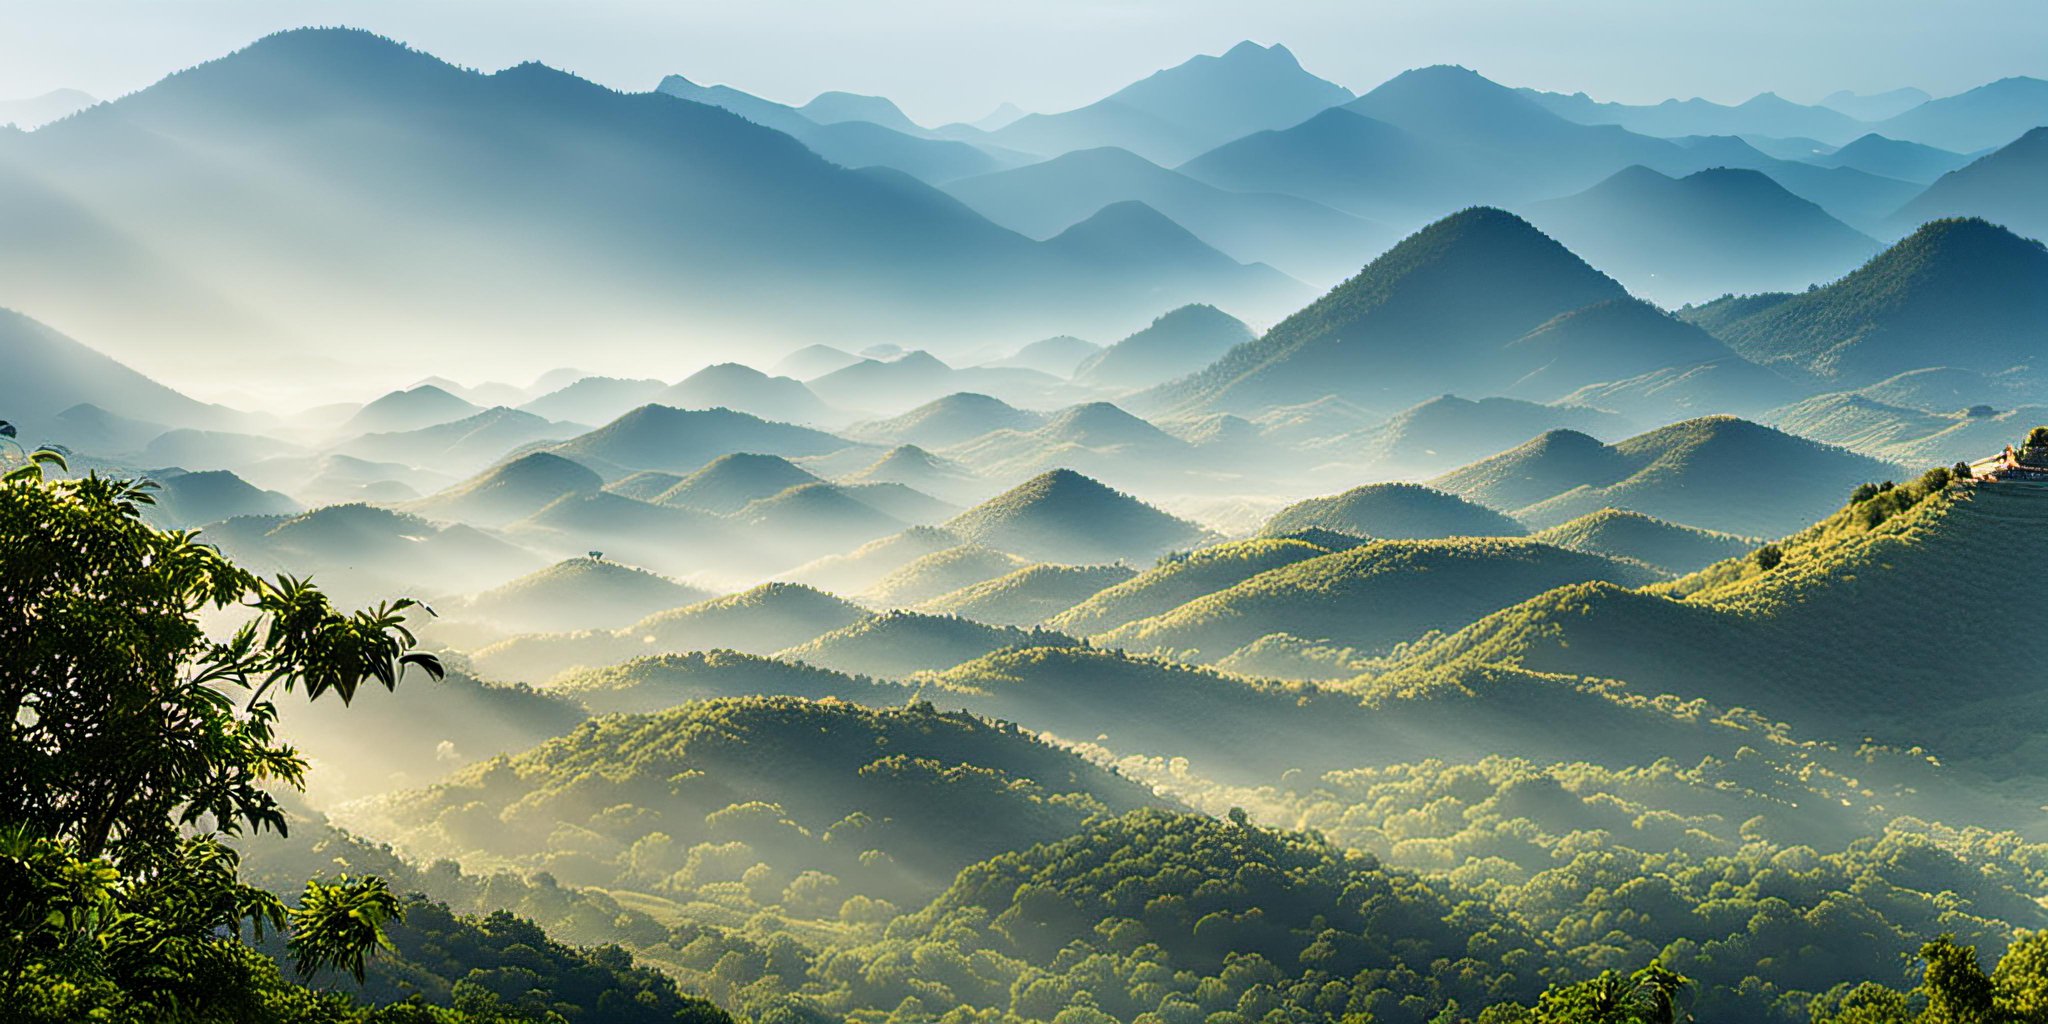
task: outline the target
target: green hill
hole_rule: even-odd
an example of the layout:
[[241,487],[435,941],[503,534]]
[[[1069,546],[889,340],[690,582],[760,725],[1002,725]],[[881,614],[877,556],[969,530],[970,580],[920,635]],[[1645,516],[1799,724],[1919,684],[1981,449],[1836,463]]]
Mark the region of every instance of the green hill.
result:
[[1138,574],[1134,568],[1118,565],[1074,566],[1039,563],[932,598],[917,606],[920,611],[957,616],[994,625],[1023,627],[1040,624],[1109,588],[1128,581]]
[[701,700],[763,696],[783,696],[819,700],[836,699],[879,708],[900,707],[911,692],[901,685],[845,675],[833,670],[727,650],[713,650],[639,657],[610,666],[567,673],[550,681],[544,691],[580,702],[594,714],[659,712]]
[[1525,540],[1460,538],[1451,540],[1384,540],[1272,570],[1154,617],[1131,622],[1093,638],[1099,643],[1139,651],[1169,652],[1191,660],[1215,661],[1267,635],[1283,633],[1351,647],[1373,654],[1434,630],[1455,630],[1501,607],[1560,586],[1594,579],[1633,586],[1650,581],[1653,574],[1645,568]]
[[850,447],[846,441],[817,430],[769,421],[729,409],[681,410],[658,405],[644,405],[591,432],[552,448],[565,457],[587,460],[596,465],[619,467],[618,476],[649,469],[680,473],[693,471],[724,454],[749,452],[790,457],[824,455]]
[[1451,390],[1489,392],[1514,380],[1496,379],[1504,346],[1559,314],[1625,295],[1621,287],[1518,218],[1496,209],[1471,208],[1434,223],[1381,255],[1355,277],[1188,380],[1157,389],[1148,396],[1156,405],[1247,412],[1300,403],[1331,394],[1369,406],[1398,406]]
[[1463,536],[1484,537],[1517,537],[1527,532],[1519,523],[1491,509],[1446,492],[1410,483],[1383,483],[1360,486],[1337,495],[1300,501],[1283,509],[1268,520],[1261,532],[1269,537],[1315,528],[1379,539],[1432,539]]
[[914,444],[903,444],[893,449],[872,463],[842,480],[846,484],[866,484],[889,483],[900,484],[948,501],[962,500],[983,491],[983,485],[969,468],[952,460],[939,457]]
[[607,484],[604,489],[613,493],[636,500],[654,502],[671,489],[684,482],[686,476],[660,471],[648,470],[634,473],[624,478]]
[[172,471],[153,474],[155,504],[146,510],[149,519],[164,526],[189,528],[239,516],[263,516],[290,515],[304,510],[301,505],[285,494],[259,488],[226,469],[187,473]]
[[1503,443],[1555,429],[1567,429],[1619,438],[1637,429],[1631,421],[1603,409],[1580,405],[1551,405],[1498,396],[1472,400],[1453,395],[1441,395],[1401,411],[1383,423],[1307,446],[1310,452],[1391,475],[1435,472],[1498,452]]
[[479,672],[492,679],[537,683],[573,667],[602,666],[642,655],[724,649],[763,655],[805,642],[864,618],[868,612],[829,594],[796,584],[770,582],[739,593],[657,613],[620,630],[538,634],[515,637],[478,650],[471,657]]
[[1168,557],[1128,581],[1108,588],[1047,621],[1050,627],[1072,635],[1087,636],[1105,633],[1121,625],[1161,614],[1272,569],[1328,554],[1335,549],[1308,541],[1293,539],[1258,538],[1215,545]]
[[944,670],[1006,648],[1058,646],[1075,642],[1069,638],[1041,630],[989,625],[962,618],[905,611],[893,611],[877,615],[777,653],[776,657],[846,673],[888,679],[905,679],[919,672]]
[[849,429],[848,434],[859,439],[942,449],[998,430],[1033,430],[1045,420],[1042,414],[1018,409],[988,395],[962,392],[941,397],[893,418],[859,424]]
[[791,918],[836,920],[848,903],[921,901],[943,888],[956,871],[977,859],[1070,835],[1092,815],[1158,804],[1146,791],[1010,727],[918,706],[881,711],[784,697],[702,702],[654,715],[604,717],[525,753],[471,767],[441,786],[392,797],[379,809],[411,850],[549,872],[561,882],[656,894],[674,903],[731,902],[721,891],[754,896]]
[[1637,513],[1608,507],[1535,534],[1532,539],[1571,550],[1640,562],[1676,575],[1693,572],[1719,561],[1742,556],[1758,545],[1749,539],[1680,525]]
[[1895,476],[1897,467],[1732,417],[1719,416],[1684,421],[1604,447],[1588,437],[1562,432],[1545,435],[1514,449],[1432,480],[1431,485],[1509,511],[1534,528],[1546,528],[1609,507],[1625,509],[1693,526],[1749,536],[1776,536],[1793,531],[1822,514],[1855,484]]
[[834,484],[819,481],[803,484],[752,502],[734,513],[731,518],[748,529],[749,534],[767,539],[782,557],[781,564],[801,563],[829,551],[842,551],[898,531],[908,524]]
[[664,572],[685,573],[709,567],[727,571],[744,567],[758,557],[728,523],[700,510],[652,504],[601,491],[592,493],[565,495],[505,529],[508,536],[523,544],[564,556],[594,551]]
[[1082,360],[1072,375],[1075,381],[1106,388],[1143,388],[1200,370],[1237,345],[1253,340],[1254,332],[1240,320],[1209,305],[1187,305],[1157,317],[1149,326]]
[[819,481],[819,477],[778,456],[743,452],[723,455],[706,464],[651,500],[664,504],[695,508],[722,515],[734,514],[752,502],[779,494],[791,488]]
[[920,557],[885,576],[859,595],[865,603],[881,608],[907,608],[969,586],[1004,576],[1029,564],[1027,560],[977,544],[969,543],[945,549]]
[[1048,471],[961,514],[944,526],[964,539],[1036,560],[1075,563],[1129,561],[1142,563],[1170,550],[1193,546],[1203,539],[1206,531],[1069,469]]
[[1735,358],[1734,353],[1706,331],[1636,298],[1606,300],[1553,318],[1509,344],[1506,358],[1518,369],[1527,368],[1508,390],[1511,395],[1546,402],[1556,401],[1589,384],[1621,380],[1658,370]]
[[1889,404],[1857,392],[1843,392],[1813,397],[1778,409],[1770,417],[1774,425],[1786,431],[1900,465],[1932,465],[1975,460],[1998,450],[2048,418],[2048,408],[2032,404],[1995,412],[1990,406],[1952,407],[1947,411],[1935,412]]
[[1837,282],[1787,299],[1711,329],[1738,352],[1758,362],[1787,364],[1826,379],[1854,385],[1874,382],[1908,370],[1949,365],[1991,373],[2035,363],[2048,337],[2048,248],[1979,219],[1957,219],[1930,222]]
[[563,632],[587,629],[614,628],[635,622],[654,612],[700,603],[716,595],[632,566],[585,557],[572,558],[469,598],[461,610],[463,617],[475,617],[514,632]]
[[500,525],[530,516],[565,496],[596,494],[605,482],[599,475],[569,458],[539,450],[491,468],[466,481],[411,504],[408,509],[433,518],[465,521],[481,525]]

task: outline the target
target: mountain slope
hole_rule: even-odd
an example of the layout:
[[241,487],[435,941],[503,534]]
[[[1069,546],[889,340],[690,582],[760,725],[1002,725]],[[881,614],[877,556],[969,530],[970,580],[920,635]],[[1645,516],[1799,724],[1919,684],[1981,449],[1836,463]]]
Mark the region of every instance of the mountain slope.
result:
[[464,521],[484,525],[500,525],[534,514],[564,497],[593,494],[602,490],[603,478],[573,460],[547,452],[533,452],[485,471],[466,481],[412,504],[409,509],[431,517]]
[[1510,394],[1541,401],[1556,401],[1591,383],[1621,380],[1657,370],[1739,359],[1730,349],[1703,329],[1672,316],[1646,302],[1632,298],[1603,301],[1553,318],[1511,343],[1506,349],[1506,362],[1521,375],[1506,391]]
[[1452,389],[1468,390],[1508,383],[1494,368],[1501,347],[1560,313],[1627,294],[1618,285],[1521,220],[1500,210],[1472,208],[1435,223],[1376,259],[1357,276],[1194,376],[1148,393],[1150,401],[1172,407],[1246,412],[1303,402],[1331,394],[1370,406],[1413,401]]
[[1636,513],[1613,509],[1603,509],[1532,535],[1532,539],[1572,550],[1637,561],[1678,575],[1696,571],[1714,563],[1742,556],[1755,546],[1748,540],[1736,536],[1688,527]]
[[682,410],[651,404],[631,411],[603,427],[553,447],[557,454],[620,470],[619,476],[646,469],[691,473],[722,455],[750,452],[791,457],[827,454],[850,447],[849,443],[824,432],[787,424],[769,422],[747,414],[724,409]]
[[1209,305],[1189,305],[1167,312],[1146,327],[1082,361],[1073,373],[1074,380],[1101,387],[1142,388],[1180,377],[1207,366],[1235,346],[1254,339],[1253,331],[1241,321]]
[[916,610],[960,617],[999,626],[1034,626],[1065,612],[1105,590],[1133,579],[1137,571],[1124,565],[1073,566],[1039,563],[923,601]]
[[1527,532],[1522,526],[1502,514],[1449,493],[1414,484],[1384,483],[1360,486],[1337,495],[1311,499],[1287,506],[1267,521],[1260,533],[1278,537],[1317,528],[1372,539],[1436,539],[1452,537],[1514,537]]
[[659,503],[700,509],[722,515],[736,513],[752,502],[779,494],[794,487],[819,482],[818,477],[778,456],[747,453],[734,453],[717,458],[651,499]]
[[702,370],[648,399],[653,404],[689,409],[729,408],[767,420],[814,425],[830,417],[830,410],[821,400],[800,382],[789,377],[773,377],[739,363],[721,363]]
[[1623,282],[1635,294],[1668,305],[1707,300],[1727,293],[1801,289],[1811,283],[1832,281],[1879,251],[1878,243],[1789,192],[1760,171],[1716,168],[1674,179],[1640,165],[1622,171],[1581,194],[1533,204],[1526,210],[1531,221],[1574,251]]
[[586,557],[570,559],[470,597],[461,610],[464,617],[477,617],[512,631],[551,632],[622,627],[661,610],[695,604],[712,598],[712,594],[630,566]]
[[136,419],[177,426],[219,426],[235,418],[228,410],[198,402],[127,367],[117,361],[17,312],[0,309],[0,360],[8,368],[0,383],[0,417],[24,427],[22,441],[34,444],[37,432],[53,429],[56,415],[80,404],[91,404]]
[[1170,515],[1071,470],[1052,470],[966,511],[944,526],[949,532],[986,546],[1036,560],[1075,563],[1131,561],[1144,563],[1169,550],[1191,546],[1203,539],[1204,531],[1194,524]]
[[941,397],[893,418],[855,425],[846,432],[856,438],[919,446],[923,448],[943,448],[999,430],[1032,430],[1045,422],[1043,414],[1021,410],[990,396],[963,392]]
[[1874,129],[1888,137],[1911,140],[1960,153],[1969,153],[2006,145],[2024,133],[2048,123],[2048,81],[2027,77],[2009,77],[1956,95],[1932,100],[1878,123]]
[[1906,228],[1942,217],[1972,216],[1983,218],[2034,240],[2048,240],[2048,127],[2034,128],[2010,144],[1940,178],[1898,212],[1893,223]]

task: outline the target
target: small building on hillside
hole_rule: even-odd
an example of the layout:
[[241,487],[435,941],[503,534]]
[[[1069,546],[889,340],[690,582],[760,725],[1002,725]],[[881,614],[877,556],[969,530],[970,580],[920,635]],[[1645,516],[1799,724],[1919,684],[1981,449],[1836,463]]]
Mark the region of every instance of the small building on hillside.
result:
[[2018,448],[2008,445],[2000,455],[1972,464],[1971,469],[1977,479],[1994,481],[2048,483],[2048,428],[2037,428],[2029,436],[2026,443]]

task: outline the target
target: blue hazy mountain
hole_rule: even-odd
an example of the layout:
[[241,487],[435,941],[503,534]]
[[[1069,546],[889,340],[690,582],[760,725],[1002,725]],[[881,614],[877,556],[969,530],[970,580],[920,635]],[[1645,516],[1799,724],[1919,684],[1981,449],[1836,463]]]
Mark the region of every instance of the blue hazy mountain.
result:
[[1266,263],[1305,281],[1334,281],[1353,273],[1390,241],[1384,227],[1299,196],[1228,191],[1162,167],[1125,149],[1105,147],[1071,152],[1041,163],[947,183],[945,190],[996,222],[1034,237],[1050,237],[1112,203],[1137,200],[1159,211],[1210,245],[1241,261]]
[[1525,211],[1532,223],[1627,286],[1631,292],[1669,306],[1711,299],[1732,292],[1784,291],[1830,281],[1854,269],[1880,249],[1878,242],[1852,229],[1758,171],[1721,168],[1702,171],[1677,179],[1638,165],[1622,171],[1581,194],[1529,205]]
[[1824,167],[1845,167],[1888,178],[1926,184],[1971,162],[1967,156],[1924,144],[1887,138],[1873,131],[1830,153],[1813,157],[1808,161]]
[[1685,100],[1671,99],[1650,106],[1596,101],[1584,93],[1562,94],[1526,89],[1520,91],[1550,111],[1577,123],[1617,125],[1640,134],[1662,137],[1697,135],[1758,135],[1776,137],[1806,137],[1837,146],[1868,131],[1867,123],[1830,107],[1797,104],[1767,91],[1737,105],[1723,105],[1699,98]]
[[998,227],[950,198],[896,171],[850,171],[816,155],[793,138],[715,108],[659,94],[625,95],[536,64],[480,75],[361,31],[308,29],[281,34],[39,131],[0,139],[0,181],[0,219],[12,242],[0,260],[0,298],[33,291],[46,315],[81,325],[108,347],[179,344],[198,363],[257,348],[278,357],[328,342],[347,345],[353,360],[421,357],[417,339],[432,337],[437,360],[484,355],[496,361],[571,337],[644,337],[648,323],[691,322],[696,335],[851,342],[931,337],[951,342],[1127,327],[1130,311],[1176,300],[1285,305],[1296,291],[1273,273],[1212,262],[1191,282],[1138,247],[1112,267]]
[[844,116],[849,106],[878,114],[872,104],[853,105],[851,101],[876,100],[894,111],[894,105],[880,98],[828,93],[801,110],[725,86],[701,86],[679,75],[669,75],[658,84],[656,92],[720,108],[793,137],[827,159],[850,168],[881,166],[897,169],[925,181],[938,182],[988,172],[1023,161],[1021,156],[996,153],[963,141],[925,137],[897,111],[896,119],[910,131],[866,117]]
[[841,91],[826,91],[796,110],[805,118],[822,126],[850,122],[866,122],[909,135],[919,135],[926,130],[914,122],[892,101],[884,97],[864,95]]
[[1925,103],[1933,98],[1930,94],[1916,87],[1905,87],[1873,94],[1860,94],[1847,90],[1840,90],[1822,98],[1817,105],[1835,110],[1858,120],[1876,121],[1894,117]]
[[76,89],[60,88],[37,96],[0,101],[0,126],[11,125],[24,130],[31,130],[89,107],[100,101],[88,94]]
[[2048,126],[2033,129],[2010,144],[1944,176],[1901,209],[1894,222],[1903,228],[1941,217],[1976,216],[2004,226],[2020,234],[2039,240],[2048,239]]
[[1299,301],[1312,293],[1304,284],[1263,263],[1243,264],[1210,246],[1170,218],[1141,201],[1128,200],[1112,203],[1048,240],[1045,245],[1065,257],[1073,267],[1097,267],[1106,275],[1122,274],[1140,286],[1149,281],[1160,294],[1189,286],[1229,292],[1251,282],[1259,294],[1269,299],[1284,297]]
[[1562,313],[1628,295],[1621,286],[1524,221],[1499,209],[1471,208],[1428,226],[1376,259],[1360,273],[1253,341],[1239,346],[1200,373],[1141,395],[1139,408],[1249,413],[1334,396],[1368,407],[1395,408],[1446,392],[1485,394],[1524,375],[1505,355],[1510,342]]
[[[239,414],[194,400],[37,321],[12,310],[0,309],[0,406],[0,417],[17,425],[20,443],[30,446],[45,441],[101,452],[109,451],[85,441],[135,441],[133,430],[109,429],[121,426],[108,416],[157,425],[158,434],[167,425],[190,426],[225,425],[239,420]],[[60,421],[59,417],[79,406],[91,406],[105,414],[94,417],[83,412]]]
[[1971,153],[2006,145],[2032,129],[2048,124],[2048,81],[2029,77],[2008,77],[1953,96],[1932,100],[1874,125],[1874,130],[1888,137],[1909,140],[1962,153]]
[[1047,156],[1115,145],[1169,166],[1247,133],[1292,125],[1352,97],[1350,91],[1305,71],[1285,47],[1242,42],[1221,56],[1204,55],[1156,73],[1088,106],[1060,113],[1026,115],[988,134],[990,143]]
[[1202,369],[1238,345],[1253,340],[1254,333],[1245,323],[1209,305],[1188,305],[1163,314],[1145,328],[1088,357],[1074,371],[1075,380],[1106,388],[1141,388],[1171,380]]

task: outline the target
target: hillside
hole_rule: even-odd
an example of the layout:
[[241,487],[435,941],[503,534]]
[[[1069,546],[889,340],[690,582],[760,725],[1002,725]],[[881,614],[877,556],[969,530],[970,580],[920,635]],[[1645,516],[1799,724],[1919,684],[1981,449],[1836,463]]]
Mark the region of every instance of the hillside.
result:
[[1531,539],[1571,550],[1640,562],[1675,575],[1688,574],[1722,560],[1744,556],[1757,545],[1745,538],[1688,527],[1636,513],[1610,508],[1600,510],[1534,534]]
[[[1123,200],[1106,206],[1042,243],[1076,268],[1099,267],[1105,275],[1151,280],[1161,294],[1194,290],[1236,307],[1270,312],[1293,307],[1313,293],[1306,285],[1263,263],[1244,263],[1213,247],[1164,214],[1137,200]],[[1132,268],[1143,268],[1144,279]]]
[[411,431],[468,417],[482,411],[479,407],[436,386],[422,385],[408,390],[391,392],[368,403],[341,425],[340,430],[343,434],[383,433]]
[[397,462],[451,474],[471,474],[504,458],[506,454],[541,441],[559,441],[574,436],[587,428],[500,406],[455,420],[411,430],[363,434],[342,443],[334,451],[373,461]]
[[1252,340],[1254,332],[1241,321],[1208,305],[1188,305],[1161,315],[1148,326],[1082,361],[1072,375],[1078,381],[1100,387],[1133,389],[1147,387],[1200,370],[1236,346]]
[[1475,208],[1453,215],[1418,232],[1373,261],[1360,274],[1191,378],[1149,392],[1147,398],[1162,406],[1248,413],[1333,395],[1371,407],[1405,404],[1454,389],[1484,391],[1510,383],[1494,373],[1501,347],[1561,313],[1625,295],[1621,287],[1518,218],[1498,210]]
[[1526,211],[1531,221],[1576,253],[1621,281],[1633,294],[1668,305],[1707,300],[1727,293],[1801,289],[1812,283],[1827,283],[1855,268],[1879,250],[1879,244],[1754,169],[1714,168],[1675,178],[1635,165],[1574,196],[1531,204]]
[[963,588],[1007,575],[1030,564],[1026,559],[971,543],[967,543],[926,554],[890,572],[858,594],[862,602],[876,608],[889,609],[908,608]]
[[477,476],[412,504],[408,509],[433,518],[463,521],[481,525],[502,525],[531,515],[564,497],[599,493],[604,481],[601,477],[571,459],[544,451],[536,451],[485,471]]
[[787,424],[769,422],[747,414],[724,409],[682,410],[646,404],[602,427],[557,446],[552,450],[566,457],[619,468],[621,477],[635,470],[653,469],[681,473],[694,471],[722,455],[747,452],[791,457],[828,454],[849,447],[849,443],[824,432]]
[[903,444],[892,449],[862,469],[841,479],[842,483],[852,485],[897,484],[929,494],[942,500],[954,501],[976,497],[986,493],[986,486],[965,465],[937,456],[915,444]]
[[900,533],[868,542],[848,552],[822,557],[782,573],[784,579],[806,584],[831,593],[856,594],[868,589],[890,574],[923,557],[960,546],[962,539],[947,530],[929,526],[913,526]]
[[1965,219],[1930,222],[1843,279],[1709,329],[1740,353],[1758,362],[1784,364],[1851,386],[1875,382],[1902,372],[1934,366],[1952,366],[1992,373],[2035,362],[2048,331],[2048,249],[1985,221]]
[[2048,80],[2014,75],[1958,94],[1928,101],[1878,123],[1875,129],[1887,137],[1909,140],[1961,153],[1975,152],[2001,146],[2048,122]]
[[1167,551],[1196,545],[1206,534],[1199,526],[1168,514],[1071,470],[1051,470],[971,509],[944,525],[947,530],[967,540],[1034,560],[1081,563],[1125,561],[1143,563]]
[[823,481],[799,485],[757,500],[734,512],[730,517],[750,534],[765,541],[779,567],[801,564],[828,552],[843,551],[899,531],[910,524],[858,496],[853,490]]
[[196,472],[162,472],[153,474],[155,505],[147,510],[149,520],[168,528],[191,528],[234,517],[292,515],[304,510],[300,504],[283,493],[257,488],[226,469]]
[[1607,446],[1568,431],[1545,435],[1507,452],[1434,479],[1431,485],[1508,512],[1535,529],[1547,528],[1607,507],[1621,508],[1696,527],[1749,536],[1775,537],[1791,532],[1835,504],[1857,484],[1896,476],[1897,467],[1732,417],[1708,417],[1678,423]]
[[944,615],[950,615],[999,626],[1033,627],[1110,588],[1128,581],[1138,574],[1135,569],[1120,565],[1074,566],[1039,563],[932,598],[919,605],[915,610]]
[[534,634],[516,637],[474,651],[471,657],[479,675],[512,682],[540,683],[572,667],[596,667],[644,655],[720,650],[766,655],[810,640],[864,618],[868,612],[834,596],[797,584],[766,583],[744,592],[654,614],[618,631]]
[[848,436],[864,440],[914,445],[927,449],[948,447],[998,430],[1031,430],[1043,423],[1044,415],[1018,409],[990,396],[971,393],[955,393],[934,400],[893,418],[866,422],[849,428]]
[[715,595],[632,566],[586,557],[572,558],[470,597],[458,611],[464,618],[478,618],[511,632],[562,632],[616,628],[633,623],[657,611],[700,603]]
[[1070,377],[1081,361],[1101,350],[1102,346],[1086,340],[1067,335],[1060,335],[1029,343],[1008,356],[985,364],[991,366],[1029,368],[1063,378]]
[[1654,574],[1645,568],[1527,540],[1461,538],[1450,540],[1387,540],[1311,559],[1269,571],[1154,617],[1131,622],[1093,638],[1095,643],[1140,652],[1158,652],[1193,661],[1215,661],[1266,636],[1280,633],[1358,650],[1365,654],[1381,653],[1433,630],[1456,630],[1504,606],[1558,587],[1595,580],[1631,586],[1649,582]]
[[1088,636],[1107,632],[1128,622],[1153,617],[1276,568],[1332,553],[1333,548],[1298,539],[1256,538],[1214,545],[1165,559],[1129,580],[1106,589],[1049,620],[1048,625],[1069,635]]
[[690,703],[721,698],[794,697],[815,700],[834,699],[877,708],[900,707],[909,691],[899,684],[852,677],[823,668],[725,650],[643,656],[599,669],[577,670],[550,681],[545,692],[577,701],[595,714],[644,714],[666,711]]
[[[477,862],[550,868],[562,882],[655,893],[680,902],[711,898],[757,862],[766,862],[784,913],[798,919],[834,919],[849,900],[922,901],[973,860],[1071,834],[1089,815],[1157,804],[1146,792],[1070,753],[1045,745],[1011,728],[918,706],[884,711],[786,698],[709,701],[653,715],[602,718],[523,754],[470,768],[440,786],[391,798],[380,810],[413,849]],[[589,834],[593,825],[620,834],[620,843],[597,855],[573,837]],[[642,811],[622,833],[602,819],[607,807],[636,804]],[[836,885],[794,885],[806,872],[835,879]],[[521,799],[533,811],[509,811]],[[503,812],[520,824],[499,823]]]
[[1625,436],[1635,429],[1632,421],[1599,408],[1569,404],[1550,405],[1514,398],[1495,396],[1473,400],[1446,393],[1403,410],[1382,423],[1310,444],[1309,451],[1350,463],[1369,466],[1381,474],[1433,472],[1494,453],[1504,441],[1556,429],[1571,429],[1611,437]]
[[739,363],[720,363],[699,371],[648,399],[653,404],[685,409],[728,408],[771,421],[804,424],[818,424],[832,418],[831,410],[801,382],[789,377],[771,376]]
[[1769,417],[1771,424],[1792,433],[1900,465],[1951,465],[1958,461],[1974,461],[2000,449],[2048,418],[2048,408],[2034,404],[1996,410],[1983,404],[1937,412],[1891,404],[1855,391],[1816,396],[1775,410]]
[[1560,315],[1510,343],[1506,358],[1523,375],[1509,386],[1509,394],[1553,403],[1590,384],[1623,380],[1654,371],[1739,359],[1725,345],[1701,328],[1662,311],[1650,303],[1631,298],[1606,301]]
[[1813,162],[1823,166],[1850,167],[1873,174],[1925,185],[1970,163],[1968,156],[1931,146],[1888,138],[1874,132],[1862,136],[1829,154],[1813,158]]
[[891,610],[777,653],[777,658],[856,675],[903,681],[920,672],[942,671],[1003,649],[1059,646],[1074,643],[1072,639],[1038,630],[988,625],[960,617]]
[[1894,215],[1894,224],[1905,229],[1930,220],[1953,217],[1979,217],[2036,241],[2048,240],[2048,133],[2048,127],[2036,127],[2007,145],[1941,177]]
[[1453,494],[1406,482],[1364,485],[1336,495],[1305,500],[1283,508],[1266,522],[1260,533],[1275,537],[1318,528],[1373,539],[1436,539],[1452,537],[1513,537],[1527,532],[1520,524],[1496,511]]
[[135,419],[180,426],[222,426],[234,418],[227,410],[202,404],[22,314],[0,308],[0,357],[10,370],[0,385],[0,406],[5,408],[4,418],[23,427],[25,441],[57,430],[56,415],[79,404],[91,404]]
[[631,379],[604,377],[584,377],[535,398],[519,407],[523,411],[547,418],[591,424],[607,423],[649,402],[668,386],[662,381],[653,378]]
[[694,508],[722,515],[736,513],[752,502],[774,496],[795,487],[820,482],[817,476],[778,456],[741,452],[718,456],[650,500],[663,504]]

